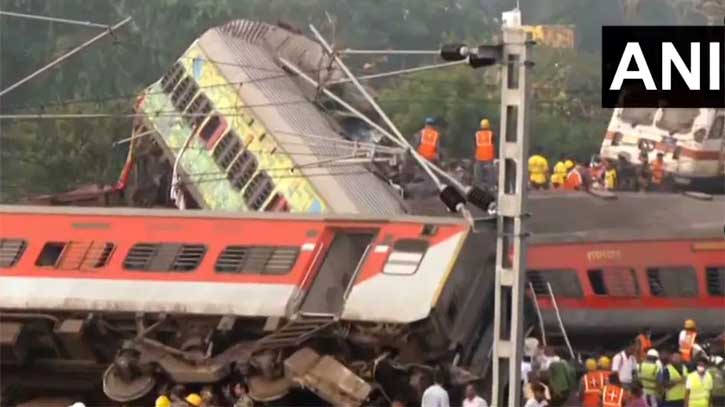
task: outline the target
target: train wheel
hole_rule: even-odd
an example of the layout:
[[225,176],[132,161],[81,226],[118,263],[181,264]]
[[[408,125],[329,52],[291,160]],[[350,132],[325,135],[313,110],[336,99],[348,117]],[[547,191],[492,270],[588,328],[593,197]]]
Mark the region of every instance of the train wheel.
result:
[[107,397],[114,401],[123,403],[137,400],[147,395],[152,391],[156,384],[156,380],[153,376],[144,374],[137,376],[130,380],[125,380],[122,376],[116,364],[111,364],[104,373],[103,378],[103,391]]

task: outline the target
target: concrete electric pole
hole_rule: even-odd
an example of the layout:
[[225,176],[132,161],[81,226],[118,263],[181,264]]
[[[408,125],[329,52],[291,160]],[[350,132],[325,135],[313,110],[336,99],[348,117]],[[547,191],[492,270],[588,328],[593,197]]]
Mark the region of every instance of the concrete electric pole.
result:
[[525,31],[520,28],[520,14],[518,20],[503,27],[502,32],[503,44],[482,46],[472,50],[462,45],[447,45],[441,51],[441,56],[447,60],[459,60],[468,58],[470,65],[475,68],[497,64],[501,66],[501,121],[498,141],[499,147],[498,208],[497,231],[498,229],[495,286],[494,332],[492,356],[493,360],[492,406],[520,407],[521,383],[520,367],[523,344],[523,306],[525,290],[526,252],[526,229],[525,224],[528,171],[529,107],[530,85],[528,75],[533,63],[528,60],[531,43]]

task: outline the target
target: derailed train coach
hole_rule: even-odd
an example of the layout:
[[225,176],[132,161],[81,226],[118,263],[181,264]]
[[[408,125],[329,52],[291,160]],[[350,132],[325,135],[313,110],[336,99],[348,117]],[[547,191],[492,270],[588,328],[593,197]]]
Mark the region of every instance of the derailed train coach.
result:
[[488,229],[475,233],[467,223],[459,219],[406,216],[393,218],[240,214],[224,214],[200,211],[3,207],[0,276],[0,295],[4,388],[49,385],[32,379],[40,373],[62,372],[63,386],[71,386],[75,372],[101,372],[104,391],[111,400],[125,402],[140,399],[166,383],[221,384],[230,380],[245,379],[255,400],[266,401],[282,398],[293,388],[303,386],[333,404],[357,404],[409,392],[416,398],[416,381],[440,367],[461,380],[475,378],[486,363],[490,346],[490,295],[493,285],[493,252],[480,249],[495,247],[495,233]]

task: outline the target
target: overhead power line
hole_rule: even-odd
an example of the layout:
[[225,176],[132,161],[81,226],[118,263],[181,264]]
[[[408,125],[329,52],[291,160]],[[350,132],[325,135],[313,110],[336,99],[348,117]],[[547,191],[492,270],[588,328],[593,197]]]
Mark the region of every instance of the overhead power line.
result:
[[0,15],[43,21],[60,23],[83,26],[104,29],[109,29],[111,25],[105,24],[93,23],[88,21],[84,21],[60,18],[29,14],[5,11],[0,11]]
[[6,94],[59,64],[89,46],[108,35],[117,29],[131,21],[131,17],[128,17],[111,27],[108,27],[107,30],[99,34],[75,48],[71,51],[63,55],[27,76],[0,92],[0,97]]

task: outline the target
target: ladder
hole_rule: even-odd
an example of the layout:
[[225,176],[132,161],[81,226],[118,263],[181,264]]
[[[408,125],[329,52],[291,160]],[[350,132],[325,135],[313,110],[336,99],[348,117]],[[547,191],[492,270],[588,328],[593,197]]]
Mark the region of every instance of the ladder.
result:
[[[567,334],[563,323],[555,296],[552,288],[550,283],[546,282],[548,294],[554,308],[555,314],[557,318],[558,325],[557,325],[560,331],[560,335],[563,337],[571,358],[571,360],[576,360],[575,355]],[[538,310],[538,304],[537,307]]]
[[332,314],[302,313],[297,313],[280,328],[257,341],[255,345],[255,350],[276,349],[291,346],[296,346],[308,339],[313,335],[323,330],[333,324],[337,322],[337,317]]

